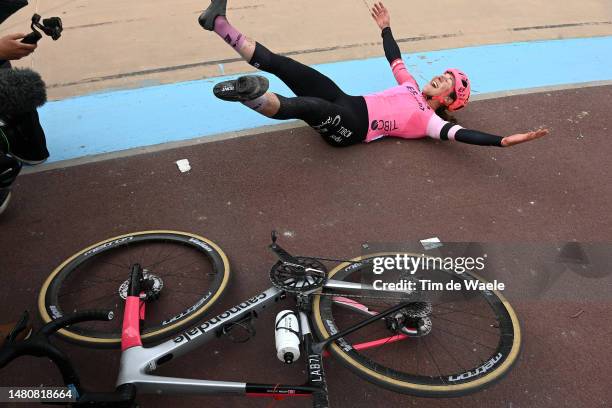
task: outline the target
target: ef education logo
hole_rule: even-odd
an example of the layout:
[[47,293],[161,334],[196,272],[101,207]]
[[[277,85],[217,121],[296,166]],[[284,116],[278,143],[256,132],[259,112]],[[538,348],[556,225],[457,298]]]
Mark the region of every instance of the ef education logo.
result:
[[406,88],[410,94],[411,94],[418,105],[418,106],[421,111],[429,110],[431,109],[428,104],[423,103],[423,96],[418,90],[411,86],[406,86]]

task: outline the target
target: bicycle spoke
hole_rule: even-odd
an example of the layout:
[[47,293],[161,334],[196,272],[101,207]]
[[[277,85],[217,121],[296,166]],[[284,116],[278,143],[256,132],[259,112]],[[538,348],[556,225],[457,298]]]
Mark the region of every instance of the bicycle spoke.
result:
[[444,317],[436,316],[436,318],[442,320],[459,325],[466,327],[483,332],[489,334],[496,335],[499,333],[485,330],[485,329],[475,327],[465,323],[462,323],[443,318]]
[[173,288],[172,291],[174,292],[188,294],[192,295],[201,296],[202,294],[198,292],[195,291],[191,291],[181,290]]
[[456,313],[462,313],[471,315],[476,317],[480,317],[484,319],[488,319],[491,317],[489,316],[484,316],[476,313],[464,311],[465,310],[458,310],[447,308],[441,307],[437,304],[432,304],[433,309],[440,308],[445,309],[450,311],[451,312],[440,314],[440,315]]
[[203,277],[198,275],[199,274],[190,275],[192,276],[186,275],[168,274],[164,273],[163,276],[164,278],[171,277],[175,277],[184,279],[188,279],[200,281],[208,281],[207,277]]
[[467,369],[463,367],[463,366],[456,358],[454,354],[449,351],[437,337],[435,337],[434,333],[430,333],[430,337],[435,340],[445,352],[456,362],[458,366],[460,366],[464,372],[468,371]]
[[109,298],[113,296],[117,296],[119,299],[119,296],[117,292],[114,291],[109,294],[104,295],[93,299],[90,299],[84,302],[79,303],[79,305],[83,305],[88,304],[104,299]]
[[442,332],[447,333],[454,337],[462,340],[473,345],[475,345],[475,344],[495,350],[496,348],[491,346],[485,345],[476,341],[467,339],[466,338],[453,333],[443,329],[437,326],[437,330]]
[[374,347],[375,351],[371,353],[371,358],[373,358],[381,354],[379,354],[384,347],[386,345],[387,345],[392,338],[393,337],[388,337],[384,343],[382,345]]
[[[199,263],[202,261],[199,259],[197,259],[185,265],[178,266],[174,266],[171,272],[182,271],[183,271],[195,264]],[[176,276],[180,276],[182,275],[178,275]]]
[[[83,291],[97,286],[100,284],[106,283],[107,282],[100,280],[102,281],[94,282],[90,285],[77,289],[79,290],[74,290],[70,292],[63,292],[57,297],[63,297],[77,293],[83,292]],[[120,280],[109,280],[110,282],[114,282],[117,283],[122,281]]]
[[446,383],[442,375],[442,373],[436,361],[434,356],[431,352],[426,342],[424,340],[424,344],[426,349],[438,371],[439,376],[438,376],[443,383]]
[[163,259],[160,261],[156,262],[152,264],[148,264],[147,266],[142,265],[144,269],[151,269],[162,264],[171,260],[177,259],[183,255],[183,253],[179,253],[178,255],[168,258]]
[[[144,254],[147,248],[145,245],[141,245],[140,248],[141,248],[141,252],[138,258],[136,258],[137,260],[140,259],[145,259],[144,256]],[[130,262],[130,265],[134,265],[135,262]]]
[[421,346],[422,338],[419,337],[417,343],[417,351],[416,355],[417,363],[417,368],[416,370],[417,374],[421,372],[419,370],[420,354],[421,356],[420,350]]

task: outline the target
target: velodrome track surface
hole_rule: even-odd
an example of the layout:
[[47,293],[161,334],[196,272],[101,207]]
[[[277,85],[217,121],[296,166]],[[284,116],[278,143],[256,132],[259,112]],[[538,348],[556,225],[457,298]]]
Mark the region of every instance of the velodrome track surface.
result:
[[[478,102],[461,115],[462,123],[487,130],[497,128],[513,131],[546,123],[553,131],[549,138],[512,149],[481,148],[428,141],[389,140],[343,149],[330,148],[310,129],[300,128],[36,173],[18,179],[14,203],[0,222],[6,244],[1,247],[4,294],[0,301],[4,316],[16,317],[25,307],[35,311],[35,296],[45,276],[67,256],[93,242],[134,230],[166,228],[196,232],[213,240],[226,250],[234,269],[231,286],[216,312],[269,286],[268,269],[274,260],[266,248],[271,228],[280,231],[282,245],[297,253],[340,257],[360,254],[362,242],[403,242],[436,236],[445,241],[522,242],[611,241],[612,227],[609,212],[612,186],[604,181],[611,170],[606,108],[600,101],[612,92],[610,86],[517,96]],[[428,400],[396,395],[363,382],[332,361],[327,363],[333,406],[506,407],[606,406],[612,403],[607,380],[612,373],[607,347],[610,332],[607,320],[612,308],[609,292],[610,278],[588,279],[566,274],[557,282],[553,297],[531,297],[534,282],[529,279],[530,260],[524,260],[519,267],[500,276],[509,287],[506,294],[518,311],[524,330],[524,349],[516,368],[499,384],[473,396],[450,400]],[[163,373],[218,379],[301,382],[301,366],[284,367],[274,359],[272,312],[257,320],[258,335],[244,348],[222,339],[163,369]],[[63,344],[62,348],[70,352],[87,385],[112,387],[119,353],[89,350]],[[3,383],[45,382],[57,376],[46,362],[28,358],[0,373]],[[146,406],[267,406],[268,400],[204,398],[145,398],[141,400]],[[193,167],[189,173],[180,174],[173,161],[188,157]],[[306,400],[281,402],[279,406],[309,406]],[[575,105],[587,112],[576,116]]]
[[[344,149],[330,148],[311,129],[293,126],[257,131],[239,138],[206,138],[179,148],[141,148],[122,154],[55,162],[18,177],[9,209],[0,218],[0,268],[3,286],[0,307],[4,321],[15,319],[24,309],[35,310],[35,299],[43,280],[56,265],[79,249],[110,236],[146,229],[178,229],[203,235],[219,244],[228,254],[234,271],[229,289],[214,313],[268,287],[268,270],[274,259],[267,249],[270,229],[278,229],[284,247],[299,254],[345,257],[359,254],[363,242],[406,242],[437,236],[443,241],[473,241],[502,243],[585,241],[612,242],[612,185],[607,181],[612,170],[609,113],[612,85],[580,86],[573,88],[475,101],[458,117],[462,126],[504,135],[544,126],[552,130],[547,138],[511,149],[484,148],[430,140],[406,141],[391,139]],[[361,380],[331,360],[326,363],[332,406],[499,407],[611,406],[612,360],[607,352],[612,306],[610,277],[592,280],[565,273],[548,296],[531,296],[533,284],[526,269],[503,274],[508,287],[506,295],[515,306],[524,330],[524,348],[518,363],[508,377],[486,391],[456,400],[428,400],[389,393]],[[201,4],[190,1],[164,2],[132,1],[117,18],[117,3],[81,1],[55,3],[40,1],[38,12],[64,13],[68,28],[61,42],[41,46],[35,59],[21,62],[42,71],[57,107],[94,91],[115,97],[111,89],[194,80],[239,72],[249,69],[214,37],[205,37],[193,23]],[[441,20],[415,22],[430,6],[388,1],[403,53],[521,41],[612,35],[609,4],[593,0],[560,8],[548,2],[509,2],[499,9],[487,2],[461,2],[461,16],[442,8]],[[236,1],[233,12],[252,35],[280,52],[311,50],[295,56],[308,64],[381,57],[380,39],[367,14],[343,0],[322,14],[323,0],[305,8],[296,3],[264,1]],[[261,382],[302,382],[302,366],[284,367],[274,357],[272,312],[257,320],[258,335],[242,348],[222,339],[171,364],[161,372],[179,376]],[[112,389],[119,356],[116,351],[86,349],[58,342],[73,358],[86,387]],[[48,362],[26,358],[0,372],[0,384],[34,384],[60,381]],[[267,407],[269,400],[249,399],[142,397],[143,406]],[[290,28],[297,18],[313,22],[307,37]],[[180,174],[174,161],[188,158],[193,170]],[[309,399],[278,402],[278,406],[309,407]],[[576,69],[577,82],[608,80],[612,77],[593,78]],[[609,72],[609,66],[597,59],[595,73]],[[108,129],[128,129],[128,123],[107,122]],[[166,35],[151,36],[165,21]],[[517,77],[530,78],[530,70],[517,70]],[[207,45],[194,54],[194,41]],[[31,9],[15,17],[25,21]],[[71,146],[71,138],[62,138],[61,145]],[[267,18],[277,25],[260,25]],[[77,64],[71,56],[82,55]]]

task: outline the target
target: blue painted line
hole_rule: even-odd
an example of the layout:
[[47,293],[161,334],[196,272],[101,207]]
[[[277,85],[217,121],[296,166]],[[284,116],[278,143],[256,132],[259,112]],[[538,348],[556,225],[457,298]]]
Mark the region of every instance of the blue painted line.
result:
[[[40,109],[41,120],[45,129],[51,154],[50,162],[109,152],[182,140],[280,123],[262,116],[237,103],[222,102],[212,95],[213,84],[231,77],[224,77],[88,95],[48,103]],[[474,95],[527,88],[596,81],[612,80],[612,36],[595,38],[540,41],[471,47],[403,55],[408,68],[420,84],[449,67],[459,67],[471,77]],[[358,95],[379,91],[396,85],[385,57],[317,65],[316,69],[327,75],[348,93]],[[264,74],[269,78],[271,91],[287,95],[293,95],[282,82],[272,75]]]

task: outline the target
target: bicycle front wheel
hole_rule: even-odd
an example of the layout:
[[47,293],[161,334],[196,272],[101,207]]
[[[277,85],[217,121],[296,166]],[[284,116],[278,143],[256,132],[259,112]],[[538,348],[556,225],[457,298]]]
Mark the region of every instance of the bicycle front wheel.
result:
[[[397,296],[384,296],[384,292],[375,291],[338,293],[338,289],[326,289],[313,300],[314,329],[322,340],[412,297],[417,301],[403,313],[403,321],[412,321],[412,327],[399,328],[400,324],[393,317],[382,319],[337,340],[329,346],[329,350],[341,363],[366,380],[393,391],[427,397],[448,397],[464,395],[481,389],[501,378],[509,371],[519,355],[521,335],[518,319],[512,307],[498,291],[488,290],[427,291],[417,290],[401,299]],[[372,285],[378,279],[378,284],[412,280],[416,288],[420,288],[423,279],[446,284],[456,282],[463,288],[486,281],[471,272],[459,274],[446,270],[429,270],[414,274],[389,269],[381,275],[373,274],[373,258],[389,256],[394,257],[397,253],[384,253],[357,258],[338,266],[329,273],[329,279]],[[424,257],[416,254],[405,254],[414,257]]]
[[45,323],[73,312],[95,309],[112,310],[116,318],[110,322],[84,322],[61,330],[57,333],[66,339],[80,344],[101,347],[118,347],[121,341],[121,325],[130,271],[133,265],[138,264],[143,268],[144,277],[158,296],[146,305],[146,319],[141,324],[143,342],[150,343],[172,335],[194,322],[216,301],[227,286],[230,272],[228,259],[219,246],[204,237],[184,232],[170,231],[142,231],[115,237],[99,242],[78,252],[59,265],[45,281],[40,292],[38,302],[40,315]]

